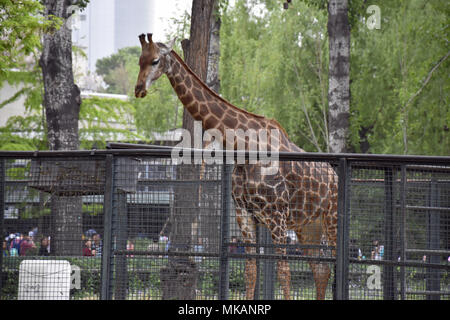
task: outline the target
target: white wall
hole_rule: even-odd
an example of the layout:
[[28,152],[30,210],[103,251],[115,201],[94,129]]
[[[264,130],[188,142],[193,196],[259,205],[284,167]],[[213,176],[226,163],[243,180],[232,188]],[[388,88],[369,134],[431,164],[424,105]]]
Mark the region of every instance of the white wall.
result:
[[[0,127],[5,126],[7,121],[9,117],[13,116],[24,115],[25,111],[24,103],[26,98],[22,95],[19,99],[12,103],[6,105],[0,109]],[[0,103],[10,98],[21,89],[23,85],[12,86],[5,81],[0,89]]]

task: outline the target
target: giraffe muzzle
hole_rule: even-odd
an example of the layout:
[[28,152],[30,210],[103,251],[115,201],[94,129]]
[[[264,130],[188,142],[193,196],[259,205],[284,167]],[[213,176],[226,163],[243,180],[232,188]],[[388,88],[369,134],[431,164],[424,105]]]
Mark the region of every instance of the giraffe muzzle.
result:
[[147,92],[147,91],[144,86],[145,85],[140,84],[135,87],[135,94],[136,98],[144,98],[146,96]]

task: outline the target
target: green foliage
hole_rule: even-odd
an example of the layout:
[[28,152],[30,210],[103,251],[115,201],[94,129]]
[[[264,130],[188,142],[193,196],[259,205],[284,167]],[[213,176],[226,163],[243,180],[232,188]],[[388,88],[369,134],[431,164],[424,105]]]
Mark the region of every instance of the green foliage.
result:
[[[349,13],[351,28],[351,94],[350,149],[356,152],[450,155],[450,124],[449,91],[448,26],[449,2],[444,0],[416,0],[399,2],[380,0],[375,3],[356,1],[349,1]],[[286,11],[278,0],[237,0],[232,7],[227,0],[220,0],[219,5],[221,16],[221,53],[220,72],[222,96],[239,107],[278,120],[295,143],[307,151],[328,151],[328,67],[327,0],[294,0]],[[40,48],[39,37],[41,32],[58,26],[61,22],[53,18],[46,22],[41,14],[43,7],[38,1],[24,0],[19,4],[4,0],[0,4],[0,29],[2,33],[0,40],[0,86],[6,81],[19,89],[14,96],[0,99],[0,108],[25,97],[26,114],[9,119],[7,126],[0,129],[0,149],[30,150],[45,149],[45,121],[41,107],[43,90],[40,70],[37,63]],[[107,92],[129,94],[129,102],[94,99],[84,99],[80,116],[88,126],[81,131],[82,146],[90,149],[92,137],[101,146],[108,137],[107,132],[114,132],[113,136],[132,139],[137,135],[127,130],[120,130],[108,123],[108,118],[127,127],[133,115],[140,139],[152,140],[154,135],[181,126],[183,109],[165,76],[154,84],[144,99],[134,99],[133,91],[138,71],[139,47],[123,48],[115,55],[98,61],[97,70],[108,85]],[[190,18],[187,12],[178,20],[174,20],[168,39],[177,36],[180,40],[188,37]],[[381,28],[369,30],[365,22],[371,14],[365,11],[373,3],[380,8]],[[77,5],[83,7],[88,1],[81,0]],[[182,53],[177,40],[176,52]],[[168,41],[155,34],[163,43]]]
[[[0,2],[0,28],[1,32],[0,47],[0,89],[6,82],[17,90],[12,96],[5,99],[2,97],[0,101],[0,108],[24,98],[25,114],[18,116],[10,117],[5,127],[0,128],[0,150],[38,150],[47,148],[46,138],[45,117],[42,104],[43,98],[43,90],[42,72],[38,63],[41,52],[40,36],[42,32],[46,32],[59,27],[63,21],[51,15],[47,21],[43,16],[44,7],[39,1],[27,0],[16,2],[4,0]],[[98,148],[104,146],[106,140],[120,140],[134,139],[138,136],[130,130],[130,115],[134,114],[133,104],[115,99],[88,98],[82,101],[80,116],[80,120],[85,126],[80,131],[80,138],[82,147],[91,148],[94,141]],[[86,0],[80,0],[72,3],[82,9],[90,2]],[[136,64],[134,60],[130,58],[127,62]]]
[[[351,124],[350,149],[357,152],[444,155],[450,155],[450,138],[449,131],[450,110],[448,101],[449,83],[448,79],[449,59],[441,61],[448,53],[447,43],[449,3],[444,1],[433,1],[416,0],[403,2],[381,1],[374,3],[350,1],[349,16],[351,27]],[[328,52],[327,29],[327,2],[322,0],[292,1],[288,10],[283,10],[280,1],[264,0],[238,0],[234,7],[223,5],[221,37],[221,81],[222,95],[237,106],[253,112],[277,119],[286,130],[294,142],[307,151],[328,151],[327,115],[328,111]],[[379,6],[381,17],[381,29],[369,30],[366,23],[371,14],[365,11],[372,4]],[[260,14],[258,8],[264,8]]]
[[[377,1],[381,11],[381,29],[370,30],[361,24],[357,32],[352,33],[351,69],[352,113],[351,125],[352,129],[352,143],[356,151],[361,151],[358,145],[362,138],[368,139],[371,153],[401,153],[440,155],[450,155],[450,138],[448,132],[450,113],[448,98],[449,87],[448,74],[449,60],[445,61],[434,73],[429,82],[415,99],[409,101],[419,90],[432,69],[448,51],[446,39],[446,29],[448,29],[448,19],[444,9],[450,5],[442,3],[442,7],[435,7],[430,2],[416,0],[407,2]],[[360,128],[370,128],[366,137],[360,137]]]
[[41,47],[40,38],[43,32],[58,28],[61,24],[61,20],[51,16],[46,20],[42,13],[44,9],[41,3],[33,0],[15,1],[2,0],[0,4],[0,89],[7,83],[18,90],[15,94],[7,98],[2,97],[0,103],[0,109],[9,104],[16,102],[20,99],[24,99],[26,114],[10,118],[4,128],[0,128],[0,150],[29,150],[42,149],[45,145],[41,142],[46,139],[42,136],[43,124],[41,114],[42,90],[41,71],[37,63]]
[[92,97],[83,99],[80,111],[80,121],[83,126],[79,129],[80,138],[83,148],[91,148],[94,141],[96,148],[104,148],[107,140],[112,141],[134,140],[141,137],[135,132],[131,131],[134,111],[134,106],[132,103],[113,98],[106,98]]
[[135,123],[142,140],[154,140],[154,133],[162,133],[181,126],[182,116],[182,106],[173,90],[167,78],[163,76],[159,81],[155,82],[149,90],[148,95],[143,99],[136,99],[134,96],[134,88],[139,70],[138,62],[141,52],[140,47],[127,47],[108,57],[98,60],[96,65],[98,74],[102,75],[104,80],[108,86],[107,91],[111,93],[120,94],[127,94],[129,98],[128,106],[130,111],[129,115],[134,115]]
[[[130,47],[121,49],[115,54],[97,61],[96,66],[98,74],[103,76],[104,81],[108,85],[107,92],[118,94],[126,94],[130,97],[128,106],[133,110],[134,120],[140,139],[144,141],[150,141],[155,139],[155,134],[181,127],[183,114],[183,106],[179,101],[170,83],[167,78],[163,76],[160,80],[152,84],[146,97],[142,99],[136,99],[134,95],[134,89],[139,69],[138,63],[141,52],[141,47]],[[189,13],[185,12],[180,18],[172,21],[174,28],[168,32],[167,39],[161,39],[161,35],[154,35],[163,42],[167,42],[175,37],[178,39],[183,39],[187,37],[190,26],[190,20]],[[182,52],[179,41],[177,41],[174,50],[181,54]]]
[[139,59],[141,52],[140,47],[129,47],[117,50],[118,52],[108,57],[98,60],[96,64],[96,70],[98,74],[102,76],[105,82],[108,86],[106,91],[110,93],[123,94],[133,94],[132,90],[134,89],[134,83],[136,80],[136,74],[138,73],[139,69],[137,62]]
[[34,0],[23,0],[19,1],[3,0],[0,3],[0,80],[8,79],[13,69],[22,69],[26,64],[24,59],[28,56],[35,54],[40,46],[40,32],[60,26],[61,21],[52,16],[47,20],[42,16],[43,8],[42,4]]
[[154,83],[148,92],[147,96],[143,99],[130,98],[136,110],[135,117],[136,125],[140,133],[144,135],[148,139],[153,140],[155,133],[162,133],[172,129],[181,127],[183,115],[183,107],[179,101],[170,83],[166,77],[162,77],[160,80]]
[[[39,69],[35,67],[30,72],[10,72],[8,75],[8,81],[12,87],[19,89],[14,95],[4,101],[0,101],[0,109],[5,106],[23,99],[26,112],[22,115],[13,116],[8,119],[6,125],[0,129],[0,150],[20,150],[24,151],[29,150],[46,149],[46,138],[44,134],[44,126],[42,106],[42,84]],[[0,76],[0,87],[4,82]]]
[[222,20],[221,36],[222,52],[220,69],[221,73],[221,86],[223,96],[237,106],[252,112],[277,119],[287,131],[293,141],[306,150],[311,151],[327,151],[327,123],[325,110],[327,103],[327,63],[328,49],[325,35],[327,18],[326,14],[318,9],[310,7],[299,1],[293,2],[288,10],[283,10],[281,6],[272,4],[269,11],[261,15],[245,1],[237,1],[236,6],[225,11]]

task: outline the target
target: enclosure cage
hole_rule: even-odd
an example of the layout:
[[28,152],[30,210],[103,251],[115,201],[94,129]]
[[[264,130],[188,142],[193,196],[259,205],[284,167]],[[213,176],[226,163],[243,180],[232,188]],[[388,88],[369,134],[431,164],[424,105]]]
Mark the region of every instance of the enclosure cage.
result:
[[[0,299],[67,299],[144,300],[151,299],[240,300],[249,298],[249,290],[254,290],[251,298],[268,300],[288,298],[298,300],[315,299],[318,286],[323,286],[324,299],[410,299],[449,300],[450,290],[450,158],[376,155],[301,153],[279,153],[279,166],[300,166],[302,174],[296,177],[264,176],[255,171],[246,170],[246,180],[233,180],[235,164],[200,163],[180,164],[173,161],[173,148],[116,144],[107,150],[46,152],[0,152],[0,226],[4,251],[0,259]],[[322,203],[326,209],[337,211],[335,243],[324,236],[322,215],[317,209]],[[246,219],[235,196],[242,185],[241,199],[248,199],[251,221]],[[263,180],[287,192],[284,200],[260,187]],[[323,283],[314,280],[324,270],[330,270],[329,279]],[[276,241],[276,232],[286,227],[288,231],[282,242]],[[331,180],[336,182],[334,192],[321,191]],[[280,210],[286,213],[288,222],[274,218]],[[294,230],[290,222],[294,217],[303,228]],[[327,203],[334,197],[336,209]],[[258,215],[258,209],[263,207],[266,215]],[[254,226],[250,238],[248,225]]]

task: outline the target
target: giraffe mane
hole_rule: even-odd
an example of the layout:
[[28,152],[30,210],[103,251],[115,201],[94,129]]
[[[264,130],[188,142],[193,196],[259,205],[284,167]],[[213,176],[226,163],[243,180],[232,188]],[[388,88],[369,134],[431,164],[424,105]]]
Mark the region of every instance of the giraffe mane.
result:
[[284,128],[281,126],[277,120],[268,118],[264,116],[256,114],[240,108],[232,104],[228,101],[223,98],[218,94],[214,91],[209,88],[198,76],[183,60],[173,49],[171,53],[182,65],[201,85],[201,86],[217,99],[234,109],[259,119],[266,119],[282,131],[283,134],[289,139],[288,135]]
[[244,113],[261,119],[266,117],[259,115],[253,113],[237,107],[226,100],[214,91],[209,88],[198,76],[183,60],[176,52],[172,50],[171,52],[180,63],[185,67],[187,71],[199,81],[203,88],[213,95],[215,97],[226,104],[234,109],[244,112]]

